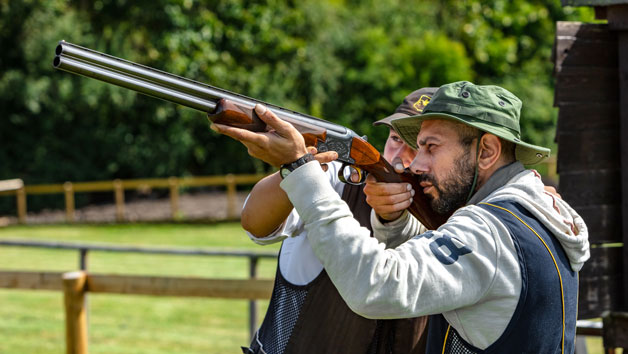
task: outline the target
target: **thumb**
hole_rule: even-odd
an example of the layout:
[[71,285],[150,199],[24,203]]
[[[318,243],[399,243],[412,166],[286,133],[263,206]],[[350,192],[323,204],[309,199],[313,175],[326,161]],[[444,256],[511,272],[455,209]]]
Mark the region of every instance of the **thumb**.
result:
[[391,164],[397,173],[403,173],[404,171],[404,166],[402,161],[401,158],[397,157],[395,157],[391,162]]
[[291,130],[297,130],[289,123],[284,121],[278,117],[270,110],[264,105],[260,104],[256,104],[254,109],[257,116],[269,126],[282,136],[286,136],[290,134]]

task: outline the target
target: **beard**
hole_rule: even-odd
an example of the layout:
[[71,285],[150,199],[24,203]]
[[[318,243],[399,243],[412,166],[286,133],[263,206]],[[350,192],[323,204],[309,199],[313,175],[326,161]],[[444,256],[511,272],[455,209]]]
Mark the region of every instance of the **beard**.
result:
[[437,192],[437,197],[427,193],[428,200],[430,198],[430,204],[433,210],[442,215],[448,215],[457,209],[465,205],[472,188],[475,172],[475,167],[469,156],[471,152],[467,152],[455,160],[454,165],[454,169],[439,182],[432,174],[424,174],[420,175],[419,181],[426,181],[431,183]]

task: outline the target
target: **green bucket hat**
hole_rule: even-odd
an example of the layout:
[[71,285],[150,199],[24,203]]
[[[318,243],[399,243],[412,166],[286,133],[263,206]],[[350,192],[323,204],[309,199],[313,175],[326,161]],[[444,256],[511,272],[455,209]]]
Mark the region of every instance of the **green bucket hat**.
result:
[[446,119],[463,123],[499,137],[516,144],[516,159],[526,165],[537,164],[550,156],[550,149],[521,141],[520,120],[521,100],[502,87],[489,85],[481,86],[465,81],[462,81],[444,85],[439,88],[423,111],[422,115],[394,119],[390,122],[403,140],[411,147],[417,148],[416,140],[423,120]]

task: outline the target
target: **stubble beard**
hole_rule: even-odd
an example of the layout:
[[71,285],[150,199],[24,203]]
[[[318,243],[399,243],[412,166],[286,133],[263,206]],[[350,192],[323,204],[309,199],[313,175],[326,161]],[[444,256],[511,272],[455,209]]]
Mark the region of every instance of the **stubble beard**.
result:
[[441,215],[449,215],[459,208],[465,205],[473,184],[475,172],[475,167],[470,157],[470,152],[468,151],[454,161],[454,169],[441,181],[437,181],[433,175],[429,174],[424,174],[420,176],[419,181],[427,181],[431,183],[437,192],[437,198],[430,194],[426,195],[430,200],[430,204],[433,210]]

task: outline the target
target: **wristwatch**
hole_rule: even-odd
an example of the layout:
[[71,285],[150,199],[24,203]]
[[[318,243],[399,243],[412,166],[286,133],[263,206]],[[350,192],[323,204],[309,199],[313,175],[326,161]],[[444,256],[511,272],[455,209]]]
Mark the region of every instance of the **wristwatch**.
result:
[[289,174],[297,168],[309,162],[314,160],[314,156],[310,153],[306,154],[295,161],[290,163],[281,165],[279,172],[282,179],[286,178]]

